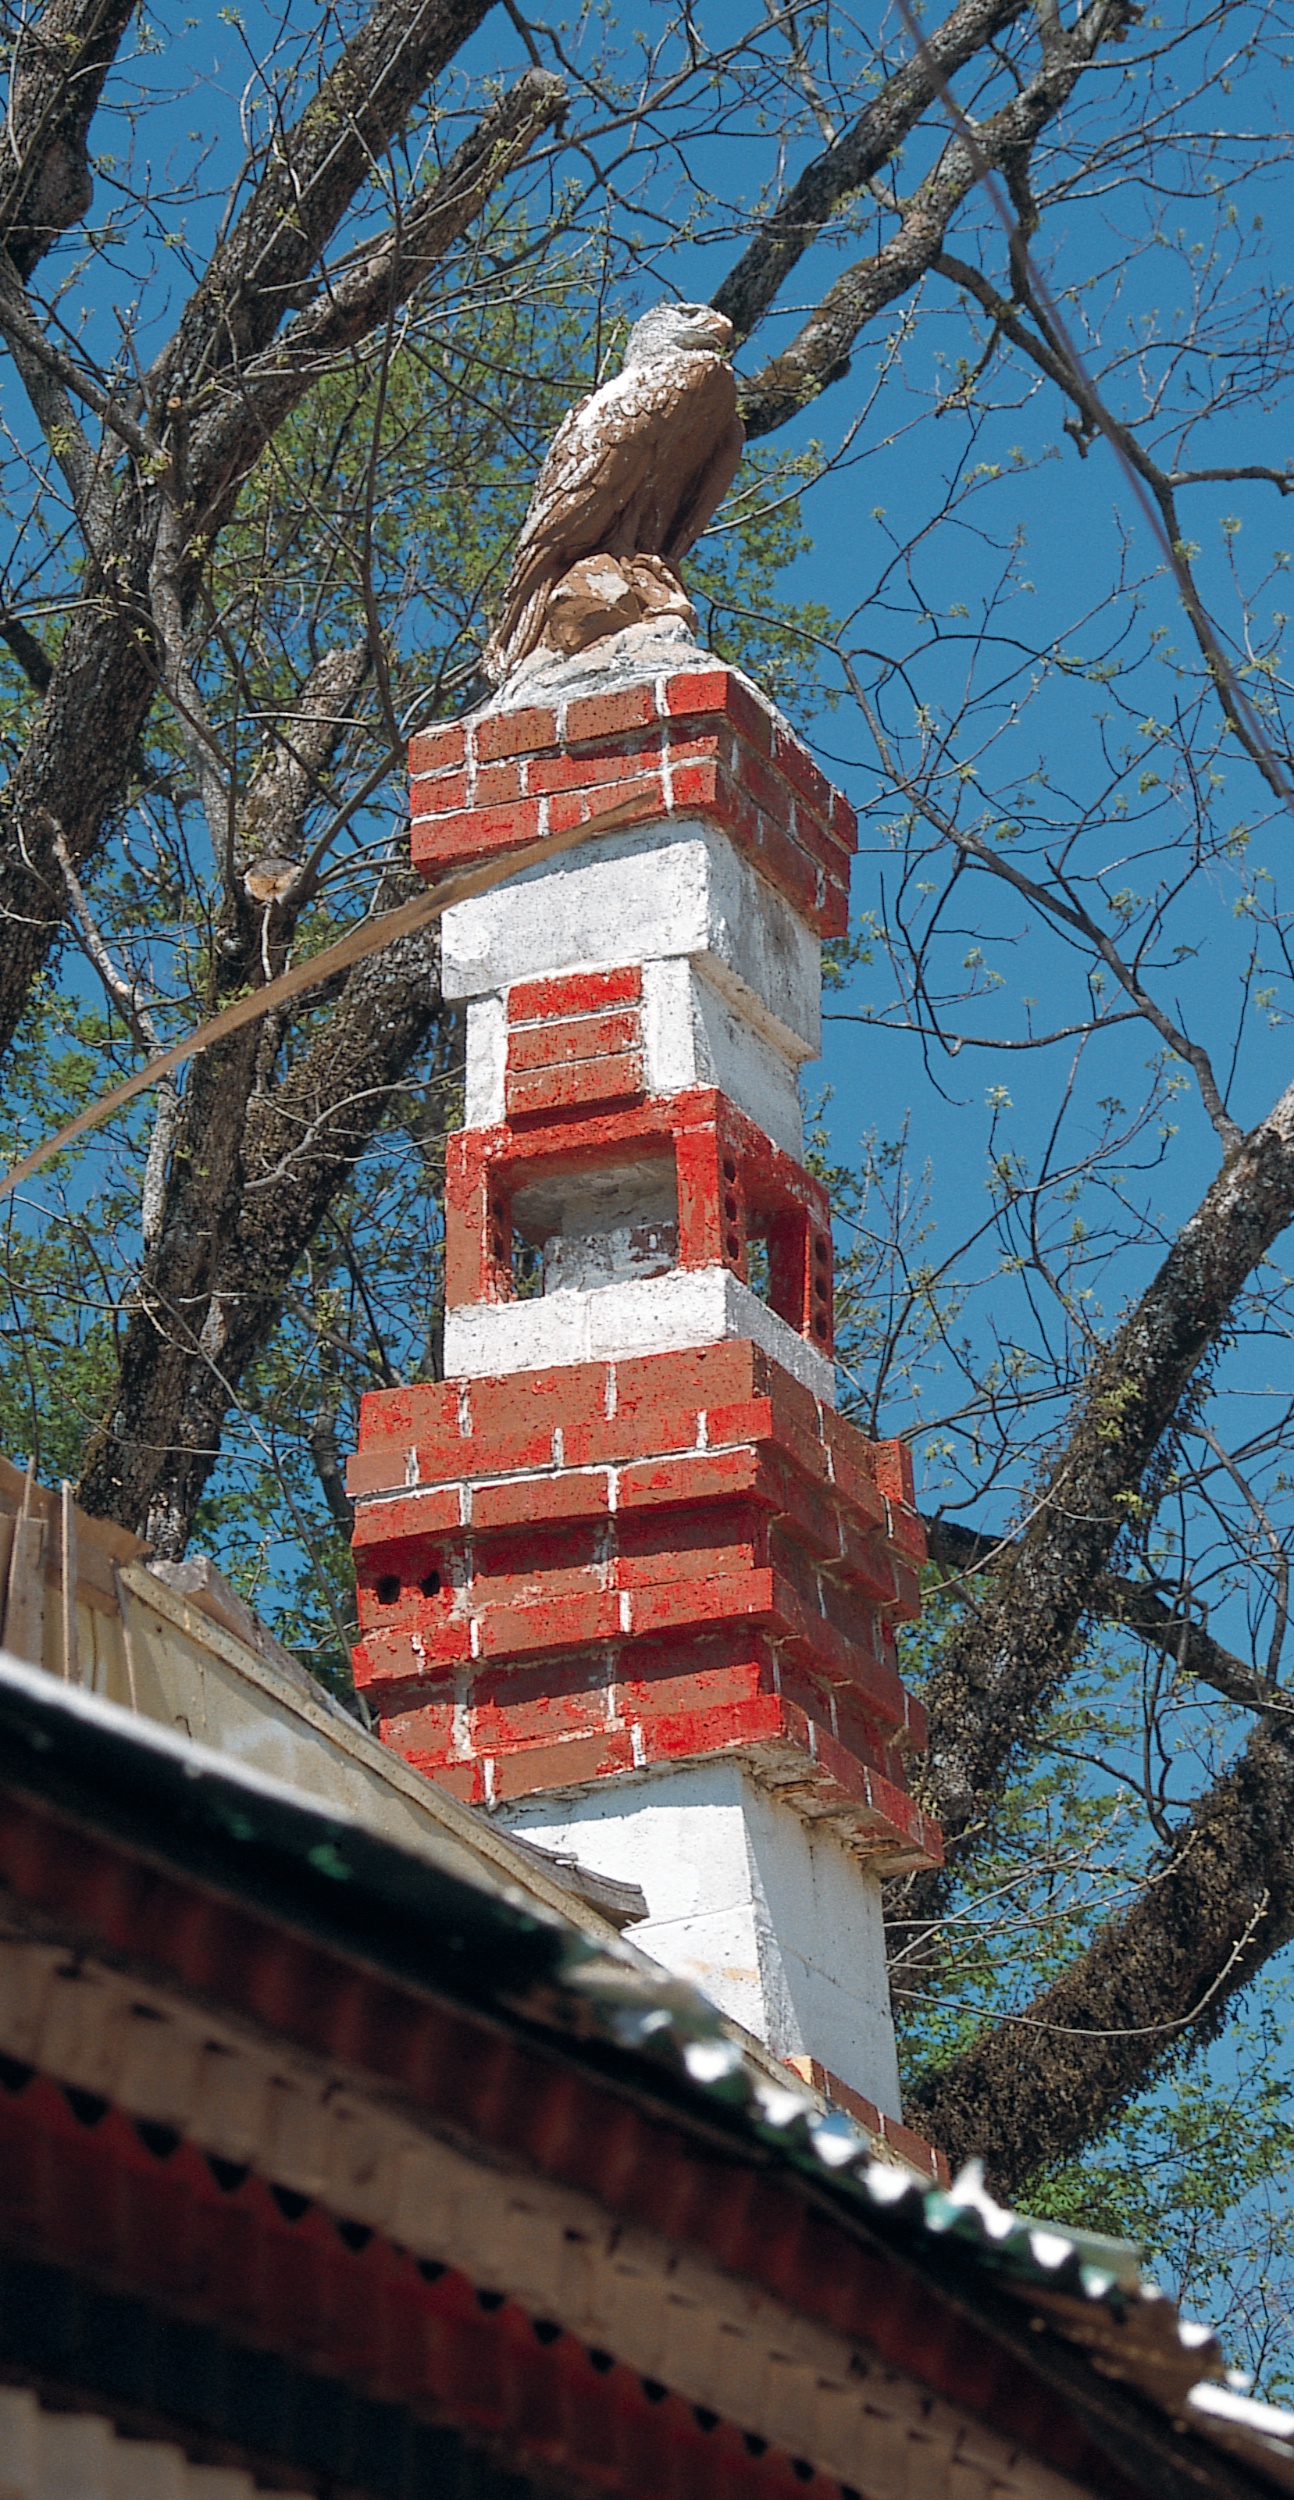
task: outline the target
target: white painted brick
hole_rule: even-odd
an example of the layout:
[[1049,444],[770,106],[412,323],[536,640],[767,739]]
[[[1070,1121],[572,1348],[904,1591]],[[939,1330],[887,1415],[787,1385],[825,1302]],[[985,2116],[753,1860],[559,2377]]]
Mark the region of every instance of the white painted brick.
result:
[[446,913],[442,926],[442,976],[447,999],[476,999],[526,977],[682,955],[696,959],[732,1004],[795,1061],[815,1057],[821,1048],[819,947],[811,929],[719,830],[683,819],[596,838]]
[[785,1151],[799,1160],[802,1152],[802,1120],[796,1060],[770,1042],[768,1021],[758,1027],[715,987],[711,979],[688,958],[670,957],[647,962],[643,968],[643,1011],[646,1084],[650,1094],[667,1094],[698,1085],[716,1085]]
[[889,2115],[901,2115],[879,1883],[821,1824],[810,1824],[760,1786],[743,1764],[726,1760],[655,1769],[640,1781],[600,1783],[564,1798],[529,1798],[500,1810],[509,1827],[550,1848],[568,1852],[598,1872],[641,1885],[650,1915],[626,1932],[662,1965],[699,1986],[729,2017],[757,2035],[777,2056],[810,2055]]
[[522,1301],[466,1305],[445,1315],[444,1367],[447,1377],[470,1377],[683,1349],[733,1339],[752,1339],[827,1405],[835,1404],[834,1366],[724,1266],[614,1282],[587,1291],[564,1290]]

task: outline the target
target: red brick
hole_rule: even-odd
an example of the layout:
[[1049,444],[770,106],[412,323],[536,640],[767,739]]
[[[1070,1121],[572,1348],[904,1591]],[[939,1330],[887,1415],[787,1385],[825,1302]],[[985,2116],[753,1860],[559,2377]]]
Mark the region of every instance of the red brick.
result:
[[745,794],[777,822],[789,824],[793,802],[785,781],[772,765],[743,742],[739,747],[732,771],[732,777]]
[[845,849],[852,854],[856,850],[858,820],[856,811],[841,791],[837,789],[832,792],[832,826],[838,840]]
[[774,728],[772,753],[775,767],[811,805],[817,815],[829,822],[833,792],[832,786],[798,737],[779,723]]
[[422,874],[446,872],[507,851],[522,848],[539,839],[543,830],[539,801],[523,799],[510,807],[467,811],[442,817],[419,819],[411,828],[411,858],[414,865]]
[[[617,1519],[617,1552],[611,1568],[616,1587],[629,1594],[664,1589],[681,1594],[686,1587],[688,1610],[696,1608],[696,1582],[729,1583],[761,1570],[767,1562],[763,1515],[749,1502],[726,1508],[721,1504],[634,1513]],[[707,1598],[695,1620],[708,1623],[716,1619]],[[650,1628],[634,1620],[634,1637],[645,1637]],[[730,1619],[725,1609],[717,1619],[724,1623]],[[735,1620],[746,1619],[739,1607]]]
[[471,1594],[474,1608],[495,1602],[522,1604],[544,1602],[548,1594],[585,1594],[605,1588],[608,1580],[603,1561],[605,1539],[594,1521],[551,1521],[542,1539],[531,1534],[529,1525],[497,1530],[488,1538],[474,1540],[474,1575]]
[[678,672],[667,681],[665,689],[665,708],[670,717],[696,717],[719,712],[766,753],[772,751],[773,716],[729,670],[720,669],[703,672]]
[[447,1619],[434,1628],[400,1626],[389,1629],[377,1627],[368,1630],[352,1655],[356,1685],[364,1687],[379,1683],[406,1685],[437,1670],[470,1662],[470,1628],[466,1618]]
[[652,724],[657,716],[651,686],[640,685],[572,701],[566,706],[563,743],[569,747],[584,741],[609,737]]
[[571,1428],[564,1438],[566,1463],[575,1465],[631,1463],[646,1457],[657,1457],[694,1450],[699,1444],[699,1417],[697,1408],[683,1406],[676,1408],[656,1407],[645,1413],[631,1406],[611,1417],[601,1416]]
[[892,1611],[898,1621],[914,1621],[919,1618],[922,1608],[921,1588],[917,1574],[896,1558],[893,1565],[897,1587],[897,1594]]
[[482,1805],[487,1801],[483,1766],[478,1763],[442,1764],[435,1755],[422,1751],[404,1739],[402,1718],[395,1718],[382,1724],[380,1731],[382,1741],[418,1771],[465,1805]]
[[600,1407],[605,1385],[605,1366],[596,1362],[502,1375],[485,1375],[465,1383],[474,1434],[486,1439],[515,1432],[522,1423],[530,1430],[542,1419],[545,1429]]
[[722,777],[718,761],[712,758],[671,766],[670,777],[671,804],[674,812],[681,813],[693,810],[712,813],[717,806]]
[[473,1491],[470,1522],[474,1533],[532,1523],[536,1529],[558,1520],[606,1516],[609,1504],[608,1477],[604,1470],[565,1470],[548,1476],[526,1475],[505,1483],[479,1485]]
[[776,822],[783,824],[796,844],[823,873],[829,884],[843,889],[847,886],[849,873],[847,859],[823,822],[798,799],[778,814],[771,810],[766,811]]
[[516,712],[488,714],[472,726],[472,744],[477,761],[484,762],[531,753],[556,744],[558,733],[556,713],[550,708],[533,708]]
[[365,1391],[360,1403],[360,1449],[365,1450],[380,1440],[398,1441],[407,1446],[421,1430],[442,1429],[457,1416],[458,1392],[454,1383],[416,1383],[395,1388]]
[[769,1570],[743,1570],[727,1575],[712,1575],[701,1581],[690,1580],[633,1590],[629,1595],[631,1632],[640,1637],[659,1631],[679,1630],[692,1625],[762,1619],[773,1615],[775,1603],[774,1578]]
[[823,940],[842,938],[849,933],[849,905],[847,892],[831,886],[827,892],[816,914],[815,923],[816,934]]
[[681,1711],[641,1724],[642,1749],[647,1761],[676,1761],[754,1748],[785,1735],[786,1709],[777,1696],[765,1694],[699,1711]]
[[767,1357],[750,1340],[732,1339],[708,1347],[620,1359],[614,1366],[616,1413],[674,1412],[683,1407],[704,1407],[741,1398],[764,1386],[772,1368]]
[[846,1510],[842,1515],[842,1552],[838,1575],[847,1587],[873,1604],[889,1610],[897,1603],[899,1592],[892,1556],[884,1537],[873,1531],[861,1530]]
[[906,1442],[899,1439],[888,1439],[869,1444],[877,1487],[891,1501],[911,1509],[915,1502],[914,1468],[910,1449]]
[[478,764],[472,785],[471,802],[474,807],[483,808],[514,802],[525,796],[534,794],[523,779],[522,765],[515,759]]
[[469,1740],[475,1753],[503,1755],[527,1746],[546,1745],[589,1734],[605,1734],[608,1723],[606,1688],[537,1691],[520,1703],[510,1698],[504,1703],[472,1708],[469,1714]]
[[882,2138],[884,2122],[878,2107],[852,2087],[842,2083],[814,2057],[802,2055],[789,2055],[783,2062],[804,2081],[878,2138]]
[[928,1713],[919,1698],[907,1692],[905,1687],[905,1718],[900,1740],[905,1750],[924,1753],[928,1745]]
[[812,1443],[821,1443],[825,1421],[834,1411],[823,1408],[813,1391],[780,1366],[771,1366],[770,1390],[778,1437],[787,1429],[802,1434]]
[[562,1112],[640,1100],[644,1091],[642,1060],[638,1053],[625,1053],[612,1056],[581,1060],[572,1065],[507,1076],[505,1098],[510,1119],[550,1117]]
[[772,1401],[767,1396],[748,1398],[704,1407],[705,1441],[711,1448],[770,1439],[774,1433]]
[[453,772],[437,776],[419,775],[410,781],[410,814],[413,821],[464,810],[471,804],[473,793],[471,780],[467,772]]
[[612,802],[607,794],[596,788],[555,794],[547,803],[549,830],[554,833],[565,832],[601,814],[609,803],[625,807],[627,823],[634,816],[647,820],[668,813],[660,773],[628,781],[617,789]]
[[699,1452],[641,1460],[622,1469],[617,1490],[617,1512],[624,1512],[727,1499],[742,1493],[753,1493],[760,1481],[760,1458],[756,1449],[739,1447],[716,1452]]
[[628,1731],[609,1730],[601,1736],[574,1739],[564,1744],[533,1748],[492,1758],[493,1795],[501,1801],[549,1789],[579,1784],[634,1768],[632,1741]]
[[[865,1445],[861,1454],[849,1441],[837,1438],[829,1423],[828,1442],[831,1453],[833,1479],[840,1493],[860,1523],[873,1527],[885,1527],[887,1519],[886,1503],[875,1485]],[[850,1438],[856,1442],[860,1437],[855,1435]]]
[[489,1658],[509,1655],[524,1656],[564,1648],[574,1648],[615,1638],[620,1628],[619,1599],[613,1594],[586,1592],[547,1597],[529,1605],[509,1606],[501,1602],[492,1603],[480,1617],[480,1655]]
[[634,1009],[554,1019],[509,1032],[507,1063],[509,1073],[557,1066],[605,1055],[633,1051],[641,1042],[641,1017]]
[[490,1376],[468,1382],[465,1392],[472,1431],[458,1462],[463,1472],[477,1476],[551,1465],[553,1430],[570,1428],[602,1413],[606,1376],[602,1365],[571,1365],[555,1372],[532,1371],[498,1378]]
[[771,1669],[752,1655],[683,1670],[667,1668],[657,1674],[621,1678],[616,1688],[619,1705],[624,1718],[646,1722],[686,1713],[691,1715],[759,1697],[762,1692],[772,1690]]
[[369,1449],[352,1454],[346,1466],[346,1489],[353,1499],[359,1499],[372,1494],[404,1489],[409,1481],[408,1464],[411,1453],[406,1444],[382,1440]]
[[411,775],[434,774],[459,768],[467,761],[466,727],[461,723],[447,723],[417,734],[409,741],[408,762]]
[[507,1012],[510,1025],[548,1018],[578,1016],[642,998],[642,966],[634,964],[601,971],[560,974],[514,983],[508,993]]
[[422,1492],[409,1492],[396,1499],[361,1502],[356,1511],[353,1543],[357,1556],[363,1557],[373,1546],[440,1535],[458,1528],[461,1516],[458,1484],[452,1483]]
[[604,791],[610,795],[637,774],[660,770],[660,755],[655,748],[636,741],[618,747],[600,746],[573,754],[565,751],[532,759],[524,766],[526,787],[533,794],[554,794],[579,789]]
[[716,760],[724,769],[731,770],[738,750],[738,740],[725,722],[712,721],[701,727],[689,722],[667,723],[664,733],[665,751],[671,771],[692,761]]
[[890,1504],[889,1510],[888,1532],[895,1552],[910,1566],[918,1569],[927,1560],[928,1552],[926,1533],[923,1524],[915,1512]]
[[761,810],[753,830],[743,832],[742,817],[750,812],[750,803],[740,795],[734,803],[731,784],[720,795],[726,821],[731,821],[739,839],[743,837],[755,863],[816,929],[828,896],[828,882],[821,867],[793,838],[788,830]]
[[951,2171],[947,2156],[901,2122],[886,2115],[881,2120],[885,2142],[913,2167],[929,2175],[945,2188],[951,2184]]
[[808,1482],[773,1449],[761,1455],[760,1496],[782,1529],[808,1548],[821,1568],[834,1569],[841,1551],[841,1529],[837,1508],[825,1486]]

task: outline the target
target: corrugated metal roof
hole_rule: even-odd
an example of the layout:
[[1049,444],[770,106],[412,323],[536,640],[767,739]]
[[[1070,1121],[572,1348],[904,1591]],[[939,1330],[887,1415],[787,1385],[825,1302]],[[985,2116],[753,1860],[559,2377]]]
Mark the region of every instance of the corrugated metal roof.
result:
[[1088,2364],[1265,2481],[1294,2485],[1294,2415],[1241,2398],[1224,2383],[1222,2355],[1212,2329],[1185,2318],[1142,2272],[1135,2247],[1018,2215],[996,2204],[973,2169],[946,2191],[875,2159],[863,2130],[749,2060],[708,2001],[619,1942],[583,1933],[515,1885],[463,1867],[462,1854],[426,1841],[416,1856],[278,1782],[7,1660],[0,1664],[0,1728],[7,1778],[138,1847],[165,1849],[218,1889],[274,1906],[290,1901],[292,1922],[413,1983],[563,2034],[578,2055],[614,2052],[617,2066],[758,2155],[844,2219],[854,2214],[964,2306],[1019,2304],[1024,2325],[1047,2325]]

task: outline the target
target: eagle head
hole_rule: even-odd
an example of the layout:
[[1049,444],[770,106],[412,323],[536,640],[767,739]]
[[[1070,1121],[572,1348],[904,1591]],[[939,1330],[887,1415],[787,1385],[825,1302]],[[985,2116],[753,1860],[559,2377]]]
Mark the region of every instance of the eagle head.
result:
[[706,304],[661,302],[644,315],[631,330],[624,358],[624,370],[682,351],[726,354],[734,337],[732,321]]

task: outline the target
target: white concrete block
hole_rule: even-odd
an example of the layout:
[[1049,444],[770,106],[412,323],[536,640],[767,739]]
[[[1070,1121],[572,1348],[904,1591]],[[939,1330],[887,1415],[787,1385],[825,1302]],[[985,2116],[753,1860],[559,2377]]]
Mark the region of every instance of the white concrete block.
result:
[[640,1780],[600,1783],[561,1798],[532,1797],[500,1810],[505,1823],[546,1847],[570,1852],[596,1871],[641,1885],[650,1914],[626,1933],[665,1968],[691,1981],[778,2056],[810,2055],[889,2115],[901,2115],[879,1883],[821,1824],[810,1824],[760,1786],[746,1766],[731,1758],[654,1771]]
[[447,1377],[471,1377],[683,1349],[734,1339],[751,1339],[826,1404],[835,1405],[834,1365],[724,1266],[617,1280],[597,1288],[558,1291],[508,1303],[466,1305],[445,1314],[444,1363]]
[[718,829],[681,819],[599,837],[448,911],[442,924],[442,978],[447,999],[476,999],[522,978],[682,955],[696,959],[732,1004],[795,1061],[817,1057],[821,1047],[819,947],[810,928]]
[[466,1016],[466,1059],[464,1127],[494,1127],[505,1118],[505,1083],[507,1044],[506,1004],[503,994],[495,993],[470,1001]]
[[799,1159],[802,1152],[802,1120],[796,1059],[770,1041],[768,1020],[756,1025],[687,957],[666,957],[643,965],[643,1009],[645,1077],[650,1094],[669,1094],[700,1085],[716,1085],[783,1150]]

